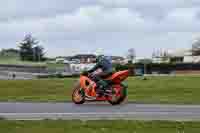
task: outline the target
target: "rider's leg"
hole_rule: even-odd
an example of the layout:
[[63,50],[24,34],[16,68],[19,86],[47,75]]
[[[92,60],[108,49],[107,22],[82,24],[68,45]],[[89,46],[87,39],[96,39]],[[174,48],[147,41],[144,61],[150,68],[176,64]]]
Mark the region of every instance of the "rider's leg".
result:
[[101,78],[108,76],[109,73],[103,72],[101,73],[100,73],[96,75],[95,75],[94,79],[95,77],[95,82],[97,83],[98,87],[98,88],[103,89],[108,87],[108,83],[104,80]]

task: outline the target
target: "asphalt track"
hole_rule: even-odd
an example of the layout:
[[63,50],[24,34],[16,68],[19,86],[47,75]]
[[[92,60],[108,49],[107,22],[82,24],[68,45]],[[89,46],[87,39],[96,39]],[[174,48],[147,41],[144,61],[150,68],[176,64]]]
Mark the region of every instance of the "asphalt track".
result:
[[158,120],[181,121],[200,121],[200,105],[168,105],[148,104],[150,105],[144,104],[125,104],[117,106],[112,106],[108,104],[102,103],[94,104],[96,103],[90,103],[82,105],[75,105],[72,103],[0,103],[0,118],[4,118],[10,120],[28,120],[59,119],[70,120],[74,119],[87,120],[111,119],[116,119],[139,120]]

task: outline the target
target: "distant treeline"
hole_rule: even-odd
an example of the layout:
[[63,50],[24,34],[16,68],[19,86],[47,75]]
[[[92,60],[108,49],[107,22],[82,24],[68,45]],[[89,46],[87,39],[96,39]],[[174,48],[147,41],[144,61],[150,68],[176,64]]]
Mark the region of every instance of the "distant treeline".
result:
[[15,49],[12,48],[8,49],[2,49],[0,52],[0,56],[3,57],[19,57],[19,53],[20,53],[18,49]]

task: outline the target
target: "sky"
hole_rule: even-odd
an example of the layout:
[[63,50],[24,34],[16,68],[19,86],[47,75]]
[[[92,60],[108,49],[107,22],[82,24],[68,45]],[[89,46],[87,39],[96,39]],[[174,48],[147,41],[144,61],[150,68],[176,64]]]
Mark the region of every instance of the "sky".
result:
[[102,49],[106,55],[118,55],[125,56],[129,48],[134,48],[136,52],[137,57],[151,57],[153,51],[161,49],[171,50],[182,49],[189,49],[194,39],[200,36],[200,0],[118,0],[0,0],[0,48],[17,48],[19,42],[23,39],[26,34],[31,34],[40,41],[40,43],[45,49],[46,55],[51,57],[60,56],[66,56],[81,53],[94,53],[98,49]]

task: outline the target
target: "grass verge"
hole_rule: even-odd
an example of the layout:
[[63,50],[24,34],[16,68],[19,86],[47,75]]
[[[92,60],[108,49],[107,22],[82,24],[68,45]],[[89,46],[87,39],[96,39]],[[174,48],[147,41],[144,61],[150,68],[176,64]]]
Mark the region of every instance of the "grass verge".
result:
[[198,122],[188,122],[184,123],[182,122],[175,122],[155,121],[150,122],[136,121],[124,121],[120,120],[116,121],[88,121],[82,122],[84,121],[53,121],[49,120],[43,121],[10,121],[0,120],[0,131],[3,133],[45,133],[43,132],[50,133],[102,133],[199,133],[200,131],[200,123]]
[[0,64],[3,65],[19,65],[34,66],[46,66],[46,63],[44,62],[36,62],[26,61],[22,61],[18,58],[20,57],[0,57]]
[[[127,80],[128,86],[129,84],[128,95],[129,101],[137,102],[142,103],[158,103],[181,104],[200,104],[200,86],[199,88],[200,77],[191,77],[182,76],[178,77],[149,77],[148,80],[143,80],[140,78],[130,78]],[[71,78],[65,79],[56,79],[34,80],[4,80],[0,81],[0,101],[19,101],[48,102],[60,102],[71,101],[71,93],[73,86],[77,79]]]

